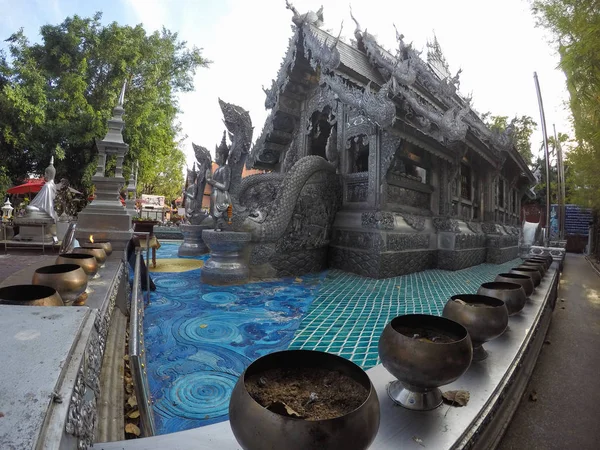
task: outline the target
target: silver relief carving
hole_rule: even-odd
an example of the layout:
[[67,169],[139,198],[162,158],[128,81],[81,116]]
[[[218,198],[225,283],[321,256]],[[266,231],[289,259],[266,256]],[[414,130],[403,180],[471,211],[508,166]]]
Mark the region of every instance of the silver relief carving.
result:
[[338,96],[341,101],[364,115],[375,124],[383,128],[394,125],[396,117],[396,108],[394,103],[388,96],[392,85],[388,83],[384,84],[378,92],[373,93],[368,85],[364,89],[348,86],[340,76],[333,75],[331,76],[323,76],[322,81]]
[[272,80],[272,84],[270,88],[266,89],[263,89],[266,95],[265,104],[266,109],[273,109],[277,103],[280,93],[283,92],[289,81],[289,76],[295,64],[296,58],[297,46],[299,38],[299,31],[297,30],[290,39],[287,52],[283,59],[276,79]]
[[414,229],[418,231],[423,231],[425,228],[425,218],[421,216],[414,215],[408,214],[404,213],[406,214],[402,214],[402,217],[409,226]]
[[302,29],[304,38],[303,42],[304,46],[304,56],[310,64],[313,70],[317,70],[317,67],[331,71],[335,70],[340,64],[340,55],[338,49],[336,48],[339,38],[334,40],[330,46],[326,40],[323,42],[314,34],[309,24],[303,24]]
[[93,396],[93,400],[86,400],[86,390],[84,369],[82,364],[79,369],[77,377],[71,397],[65,425],[65,429],[66,433],[76,437],[78,440],[78,450],[84,450],[93,445],[94,439],[94,431],[97,418],[97,414],[95,402],[95,397]]

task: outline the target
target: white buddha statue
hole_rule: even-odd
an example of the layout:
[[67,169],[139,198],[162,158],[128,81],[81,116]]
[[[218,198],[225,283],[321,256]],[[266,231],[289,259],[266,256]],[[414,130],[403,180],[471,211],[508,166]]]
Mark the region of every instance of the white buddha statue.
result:
[[56,171],[53,165],[53,155],[51,158],[50,165],[46,168],[44,177],[46,181],[42,188],[28,206],[25,208],[26,212],[26,217],[39,218],[52,218],[56,223],[57,219],[57,215],[54,206],[54,201],[58,187],[54,181]]

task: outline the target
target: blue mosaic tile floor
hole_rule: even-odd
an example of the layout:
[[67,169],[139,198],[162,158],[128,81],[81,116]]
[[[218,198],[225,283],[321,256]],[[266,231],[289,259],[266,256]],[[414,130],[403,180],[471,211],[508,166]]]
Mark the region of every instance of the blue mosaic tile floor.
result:
[[[239,376],[250,363],[260,356],[286,348],[323,350],[346,357],[366,369],[378,364],[377,346],[378,338],[387,322],[397,315],[412,313],[440,314],[449,296],[460,293],[475,293],[481,283],[494,280],[495,275],[513,267],[514,261],[501,265],[484,264],[456,272],[433,270],[382,280],[374,280],[335,270],[300,277],[228,287],[205,286],[200,283],[201,268],[179,273],[167,272],[151,274],[157,287],[145,312],[144,326],[149,380],[158,434],[170,433],[226,420],[230,393]],[[157,259],[176,258],[179,243],[163,243],[157,254]]]
[[516,260],[501,265],[483,264],[455,272],[439,270],[430,270],[403,276],[380,280],[375,280],[336,270],[330,270],[308,314],[303,320],[289,348],[318,350],[336,354],[351,360],[365,369],[372,367],[379,363],[377,346],[379,338],[386,324],[398,315],[417,313],[441,315],[444,306],[450,296],[463,293],[475,293],[482,283],[492,281],[498,273],[504,272],[515,266]]

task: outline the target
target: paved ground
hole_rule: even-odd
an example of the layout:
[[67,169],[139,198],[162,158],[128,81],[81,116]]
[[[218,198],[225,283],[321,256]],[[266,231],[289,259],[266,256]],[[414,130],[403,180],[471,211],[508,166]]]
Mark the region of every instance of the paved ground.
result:
[[[46,255],[43,255],[40,249],[23,250],[19,249],[9,249],[8,254],[4,253],[3,246],[0,246],[0,285],[13,284],[18,284],[7,279],[8,278],[29,267],[35,264],[43,265],[52,264],[56,258],[57,254],[49,250],[46,251]],[[30,279],[27,283],[30,283]]]
[[590,450],[600,448],[600,277],[582,255],[567,254],[565,265],[560,284],[559,298],[547,336],[547,340],[541,353],[526,392],[498,450],[565,449]]

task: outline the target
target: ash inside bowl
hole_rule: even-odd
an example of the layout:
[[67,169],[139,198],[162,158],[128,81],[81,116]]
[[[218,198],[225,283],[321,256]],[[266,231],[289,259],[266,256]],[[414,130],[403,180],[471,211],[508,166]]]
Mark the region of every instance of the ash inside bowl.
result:
[[366,400],[369,393],[365,387],[350,377],[338,371],[319,368],[274,368],[248,377],[245,382],[246,389],[255,401],[264,407],[276,413],[291,417],[313,421],[330,419],[343,416],[356,409]]

